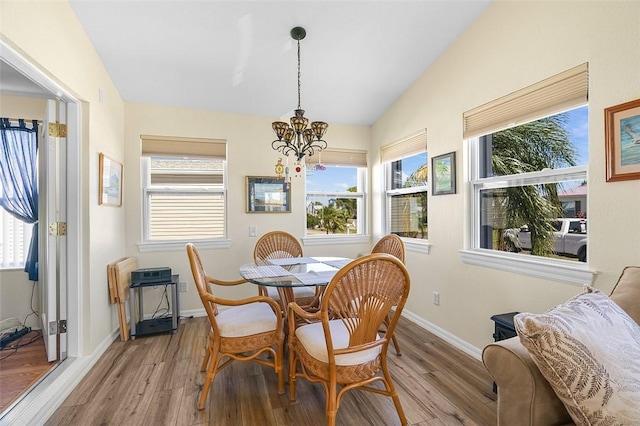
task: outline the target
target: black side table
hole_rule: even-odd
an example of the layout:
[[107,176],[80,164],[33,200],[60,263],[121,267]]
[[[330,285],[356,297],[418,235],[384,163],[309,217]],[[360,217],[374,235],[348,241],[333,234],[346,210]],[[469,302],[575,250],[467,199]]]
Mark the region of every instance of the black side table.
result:
[[[492,316],[491,319],[495,324],[495,330],[493,336],[495,342],[517,336],[514,325],[513,320],[514,316],[520,312],[510,312],[512,313],[497,314]],[[493,393],[497,392],[497,387],[495,383],[493,385]]]
[[514,316],[520,312],[512,312],[510,313],[499,314],[491,316],[491,320],[495,322],[495,330],[493,336],[495,342],[517,336],[514,325],[513,320]]
[[[179,293],[178,289],[179,279],[179,275],[174,274],[169,281],[137,283],[131,283],[130,288],[130,308],[131,316],[130,335],[132,340],[139,336],[156,333],[171,332],[175,333],[178,329],[180,312],[179,303]],[[146,288],[161,286],[169,286],[171,291],[171,316],[152,319],[144,319],[143,314],[143,290]],[[138,318],[136,318],[135,305],[136,294],[138,301]]]

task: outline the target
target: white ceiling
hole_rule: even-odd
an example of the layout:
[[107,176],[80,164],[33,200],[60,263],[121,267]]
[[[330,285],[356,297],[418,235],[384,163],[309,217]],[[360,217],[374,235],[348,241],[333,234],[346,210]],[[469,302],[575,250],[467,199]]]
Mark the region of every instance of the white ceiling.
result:
[[[333,1],[229,1],[211,0],[189,1],[167,0],[142,1],[122,0],[70,0],[71,4],[124,101],[214,110],[288,118],[297,105],[297,69],[296,44],[289,34],[292,27],[303,26],[308,34],[301,42],[301,105],[309,119],[345,124],[370,125],[425,71],[489,4],[490,0],[442,1],[423,0]],[[3,81],[6,73],[1,68]]]
[[28,78],[15,69],[0,58],[0,93],[4,94],[24,96],[47,97],[51,97],[51,93]]

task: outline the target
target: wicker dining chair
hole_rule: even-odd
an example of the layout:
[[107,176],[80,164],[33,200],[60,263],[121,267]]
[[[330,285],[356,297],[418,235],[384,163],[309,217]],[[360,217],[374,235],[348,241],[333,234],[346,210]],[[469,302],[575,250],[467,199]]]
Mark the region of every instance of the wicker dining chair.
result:
[[[380,239],[374,246],[371,253],[385,253],[393,255],[404,263],[405,263],[405,247],[404,243],[400,237],[394,234],[387,234]],[[400,348],[396,336],[393,334],[392,339],[396,354],[400,357],[401,353]],[[383,324],[387,327],[390,320],[388,315]]]
[[[337,411],[342,397],[348,390],[358,387],[364,390],[391,397],[402,425],[406,425],[407,421],[387,365],[387,353],[389,342],[407,299],[410,287],[410,278],[407,269],[400,260],[388,254],[369,254],[356,259],[339,270],[326,288],[318,312],[307,312],[295,302],[289,304],[288,320],[289,375],[290,401],[296,401],[296,379],[301,376],[312,382],[318,382],[323,385],[326,395],[326,419],[329,426],[335,425]],[[383,336],[379,335],[380,326],[393,306],[395,309]],[[374,382],[382,382],[382,388],[375,386]]]
[[394,234],[388,234],[384,236],[376,243],[370,253],[385,253],[390,254],[396,257],[404,263],[405,263],[405,246],[403,240],[398,236]]
[[[225,299],[214,296],[209,287],[209,283],[221,285],[235,285],[244,283],[243,280],[228,282],[216,280],[206,274],[198,252],[193,244],[187,243],[186,248],[193,276],[199,295],[204,306],[212,329],[208,338],[205,358],[201,366],[201,371],[206,370],[206,377],[198,403],[198,410],[204,409],[210,387],[218,372],[229,365],[233,361],[254,361],[274,368],[278,378],[278,393],[284,393],[284,373],[283,369],[284,337],[283,321],[279,304],[272,299],[264,296],[258,296],[235,300]],[[267,353],[269,357],[259,358],[262,353]],[[218,311],[218,306],[226,307]]]
[[[271,231],[261,236],[256,243],[254,249],[254,262],[260,263],[273,258],[290,258],[303,256],[303,249],[301,244],[296,237],[284,231]],[[302,304],[309,304],[313,302],[317,294],[317,289],[312,287],[297,287],[293,289],[293,297]],[[259,286],[259,294],[271,297],[278,302],[280,297],[275,287]],[[286,310],[286,305],[282,307]]]

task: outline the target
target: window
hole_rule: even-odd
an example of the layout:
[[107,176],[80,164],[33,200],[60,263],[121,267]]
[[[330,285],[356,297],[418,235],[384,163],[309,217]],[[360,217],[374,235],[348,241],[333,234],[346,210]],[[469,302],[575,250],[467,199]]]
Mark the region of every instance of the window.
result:
[[182,246],[185,241],[210,241],[224,238],[226,234],[225,207],[226,194],[225,189],[225,143],[219,141],[176,138],[142,137],[143,203],[143,244],[172,243]]
[[[518,253],[513,259],[520,260],[533,257],[543,257],[552,262],[575,262],[586,259],[587,178],[588,148],[587,121],[588,109],[586,105],[588,86],[587,64],[580,66],[465,114],[465,136],[468,140],[471,165],[472,210],[470,248],[502,252]],[[563,247],[560,232],[553,227],[559,218],[576,217],[583,219],[585,232],[581,249],[573,242]]]
[[400,141],[386,146],[382,148],[381,157],[384,167],[386,179],[386,213],[387,233],[392,233],[405,238],[410,238],[418,240],[426,240],[428,236],[427,198],[428,190],[428,162],[426,150],[426,131],[422,131]]
[[38,281],[37,258],[38,250],[37,239],[31,240],[34,235],[34,225],[38,219],[38,136],[40,127],[36,120],[17,120],[2,118],[0,122],[0,130],[2,142],[0,152],[0,269],[14,269],[23,268],[29,275],[29,280]]
[[28,254],[28,248],[31,237],[33,225],[24,222],[11,215],[5,210],[0,207],[0,269],[24,268],[26,258]]
[[307,236],[330,235],[352,236],[366,234],[365,217],[365,210],[366,152],[362,151],[332,150],[326,150],[310,158],[306,174],[306,198]]

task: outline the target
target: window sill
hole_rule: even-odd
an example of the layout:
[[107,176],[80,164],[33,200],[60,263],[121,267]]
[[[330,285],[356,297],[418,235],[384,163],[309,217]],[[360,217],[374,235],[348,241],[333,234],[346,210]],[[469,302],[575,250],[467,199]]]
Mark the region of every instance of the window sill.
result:
[[330,235],[315,236],[311,237],[311,236],[302,238],[302,241],[305,246],[322,245],[347,244],[356,244],[366,243],[370,242],[370,236],[361,234],[355,235],[336,235],[328,234]]
[[575,285],[591,285],[597,272],[589,271],[587,263],[566,261],[508,253],[498,253],[491,250],[477,250],[461,250],[460,255],[463,263],[506,271]]
[[192,242],[196,245],[198,249],[218,249],[229,248],[231,245],[231,240],[227,239],[218,239],[214,240],[210,240],[190,241],[186,240],[182,241],[169,241],[147,242],[138,243],[138,248],[139,252],[149,252],[172,251],[184,250],[187,243]]
[[17,266],[10,266],[0,267],[0,272],[9,271],[24,271],[24,265],[19,265]]

